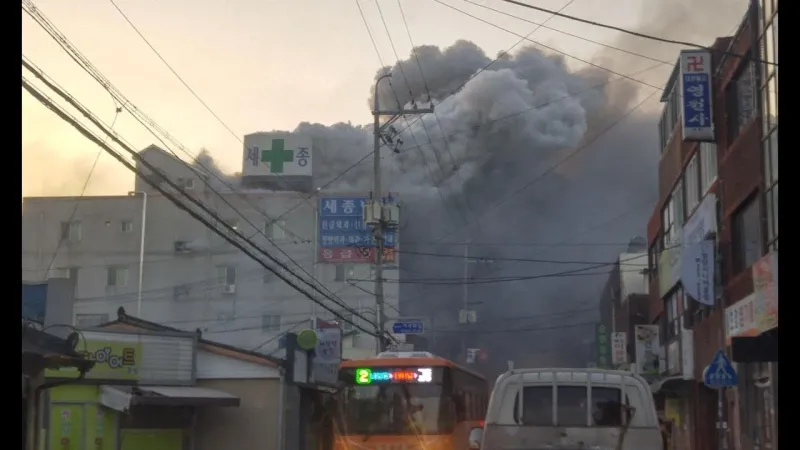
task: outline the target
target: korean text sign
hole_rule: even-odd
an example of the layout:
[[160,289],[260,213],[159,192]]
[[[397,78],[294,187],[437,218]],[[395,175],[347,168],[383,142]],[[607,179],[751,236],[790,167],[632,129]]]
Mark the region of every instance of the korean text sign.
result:
[[[318,209],[319,213],[318,228],[318,261],[333,263],[368,263],[374,261],[377,244],[370,226],[365,223],[363,217],[363,210],[368,199],[364,197],[330,197],[320,199]],[[394,262],[397,237],[397,230],[384,230],[384,242],[383,262]],[[386,202],[394,202],[393,198],[389,197],[382,200]]]
[[714,141],[712,79],[712,58],[710,52],[702,50],[682,50],[680,56],[680,109],[682,116],[682,136],[684,141]]
[[[94,367],[86,374],[86,379],[119,380],[135,381],[139,379],[139,371],[142,355],[142,347],[140,343],[87,340],[81,339],[76,347],[76,351],[95,363]],[[78,378],[79,372],[74,368],[66,367],[58,370],[46,370],[46,376],[60,378]]]

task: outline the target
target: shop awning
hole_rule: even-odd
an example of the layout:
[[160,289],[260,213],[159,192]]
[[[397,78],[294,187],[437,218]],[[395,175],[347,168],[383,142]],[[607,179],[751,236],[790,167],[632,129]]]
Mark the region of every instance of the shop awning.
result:
[[165,407],[178,406],[201,407],[238,407],[240,403],[240,398],[221,391],[199,387],[173,386],[101,386],[100,403],[109,408],[125,412],[136,406],[161,406]]
[[680,375],[675,376],[671,376],[659,379],[651,383],[650,385],[652,393],[655,394],[671,391],[680,386],[684,385],[685,381],[690,381],[685,379]]

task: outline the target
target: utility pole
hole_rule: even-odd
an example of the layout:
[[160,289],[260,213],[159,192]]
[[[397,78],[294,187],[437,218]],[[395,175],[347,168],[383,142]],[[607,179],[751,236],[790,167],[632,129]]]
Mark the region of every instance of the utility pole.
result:
[[[462,309],[459,313],[459,322],[465,326],[469,326],[469,324],[477,322],[476,312],[469,308],[475,304],[480,304],[481,302],[470,303],[469,298],[469,263],[482,263],[489,264],[495,261],[491,259],[470,259],[469,254],[469,240],[463,244],[464,249],[463,258],[463,277],[462,286],[463,292],[462,296],[463,304]],[[462,339],[462,352],[467,362],[467,346],[466,339]]]
[[[372,112],[374,119],[374,132],[373,175],[374,179],[373,192],[368,206],[365,210],[365,222],[372,226],[376,242],[375,271],[375,294],[377,317],[377,352],[385,350],[383,341],[386,321],[384,306],[383,277],[384,230],[397,221],[397,206],[388,205],[384,206],[382,200],[381,172],[380,167],[380,148],[382,140],[388,144],[395,144],[394,151],[397,152],[397,145],[402,145],[402,141],[397,138],[397,143],[394,142],[397,132],[392,125],[398,118],[408,115],[424,114],[433,112],[433,104],[428,108],[418,108],[412,99],[412,109],[407,110],[398,104],[397,109],[387,110],[381,110],[379,102],[379,86],[382,80],[391,78],[391,73],[387,72],[376,80],[374,92],[374,108]],[[381,124],[381,116],[390,116],[389,120]]]

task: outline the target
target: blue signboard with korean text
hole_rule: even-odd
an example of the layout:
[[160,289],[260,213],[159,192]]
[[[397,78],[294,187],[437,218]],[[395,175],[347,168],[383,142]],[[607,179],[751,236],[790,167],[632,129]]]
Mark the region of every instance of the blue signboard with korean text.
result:
[[[363,211],[368,199],[367,197],[328,197],[319,199],[318,212],[318,261],[333,263],[363,263],[374,262],[377,245],[372,229],[364,222]],[[394,250],[397,240],[397,230],[385,230],[383,235],[384,251],[383,261],[391,263],[396,259]],[[384,197],[383,203],[392,203],[397,200],[392,197]]]
[[710,52],[703,50],[683,50],[680,54],[680,109],[682,116],[682,136],[684,141],[714,141],[712,77],[712,58]]

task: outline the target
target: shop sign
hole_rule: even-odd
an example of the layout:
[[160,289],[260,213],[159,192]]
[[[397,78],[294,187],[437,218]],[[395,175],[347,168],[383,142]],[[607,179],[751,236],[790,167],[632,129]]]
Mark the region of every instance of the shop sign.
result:
[[659,258],[659,265],[658,269],[659,281],[659,293],[662,298],[680,281],[682,257],[683,249],[682,243],[678,242],[663,250]]
[[659,325],[635,325],[636,374],[645,375],[656,375],[660,374],[660,363],[661,357],[659,347]]
[[725,310],[726,342],[729,346],[733,337],[750,337],[757,336],[760,332],[757,321],[756,310],[756,295],[754,292]]
[[[80,340],[76,348],[79,354],[95,363],[94,367],[86,374],[85,379],[118,380],[124,380],[135,381],[139,379],[139,372],[142,355],[142,345],[137,342],[119,342],[104,340]],[[46,376],[61,378],[76,378],[80,374],[76,368],[66,367],[58,369],[46,371]]]
[[611,347],[612,353],[611,357],[614,367],[618,367],[626,363],[627,363],[627,333],[623,332],[615,332],[611,334]]
[[778,326],[778,257],[777,252],[773,252],[759,259],[753,266],[752,271],[755,296],[755,313],[756,325],[760,333],[762,333]]

